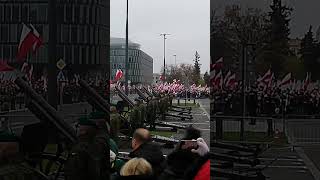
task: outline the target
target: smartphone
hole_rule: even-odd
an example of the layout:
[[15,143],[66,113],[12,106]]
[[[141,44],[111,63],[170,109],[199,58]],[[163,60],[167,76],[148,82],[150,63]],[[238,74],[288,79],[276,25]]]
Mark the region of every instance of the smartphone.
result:
[[181,140],[181,148],[184,149],[189,149],[189,150],[193,149],[197,149],[198,147],[197,141],[195,140]]

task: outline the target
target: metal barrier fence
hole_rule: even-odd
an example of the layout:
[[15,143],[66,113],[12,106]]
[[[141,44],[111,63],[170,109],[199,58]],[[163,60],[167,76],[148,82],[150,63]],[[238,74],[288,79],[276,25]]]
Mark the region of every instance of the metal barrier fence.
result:
[[210,117],[211,119],[211,127],[214,127],[210,130],[214,133],[214,138],[219,139],[223,139],[224,137],[223,136],[227,133],[235,134],[239,134],[239,139],[241,140],[245,140],[244,134],[245,132],[258,133],[264,133],[265,135],[270,137],[274,135],[275,132],[281,133],[285,131],[285,122],[283,119],[279,119],[266,117],[253,117],[231,116],[215,115]]
[[294,146],[301,146],[311,144],[320,144],[320,119],[287,119],[286,122],[286,134],[288,138],[290,144]]

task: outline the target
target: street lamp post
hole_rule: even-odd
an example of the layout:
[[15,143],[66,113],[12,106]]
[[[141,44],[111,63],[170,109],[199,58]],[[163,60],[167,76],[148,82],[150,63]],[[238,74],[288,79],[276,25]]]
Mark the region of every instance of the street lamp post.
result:
[[246,86],[247,66],[247,58],[246,60],[247,48],[249,46],[253,46],[256,44],[250,43],[243,43],[242,46],[242,86],[243,104],[243,117],[241,121],[240,139],[240,140],[244,140],[244,123],[246,116],[246,96],[245,92],[246,90]]
[[57,35],[56,14],[56,0],[49,0],[48,4],[48,8],[49,32],[48,53],[48,101],[51,106],[56,109],[57,109],[57,86],[56,63],[57,57],[56,53]]
[[175,58],[175,66],[176,64],[176,56],[178,55],[173,55]]
[[125,92],[128,96],[129,92],[128,87],[129,74],[128,76],[128,67],[129,61],[128,63],[129,59],[128,52],[129,47],[128,42],[129,41],[128,38],[128,22],[129,6],[129,1],[127,0],[127,5],[126,20],[126,43],[125,58]]
[[165,55],[166,50],[165,52],[166,47],[165,49],[166,45],[165,47],[165,42],[167,38],[166,37],[167,35],[171,35],[170,34],[164,33],[159,35],[162,36],[163,36],[164,40],[164,67],[163,78],[163,82],[165,82],[166,78],[166,72],[165,74],[166,68],[165,57],[166,53]]

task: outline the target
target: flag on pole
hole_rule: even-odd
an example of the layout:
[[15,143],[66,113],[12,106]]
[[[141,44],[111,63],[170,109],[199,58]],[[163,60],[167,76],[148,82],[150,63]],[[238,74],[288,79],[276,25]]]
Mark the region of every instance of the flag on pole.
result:
[[220,71],[216,76],[214,82],[214,86],[220,88],[222,87],[223,80],[222,77],[222,71]]
[[229,77],[226,83],[226,87],[232,87],[233,88],[234,87],[236,82],[236,78],[235,73]]
[[123,73],[121,69],[118,69],[115,75],[115,81],[119,81],[122,77],[123,75]]
[[270,69],[264,74],[265,75],[257,79],[259,80],[256,81],[261,82],[265,82],[269,81],[272,76],[272,73]]
[[232,74],[230,70],[229,70],[227,74],[224,79],[223,84],[226,85],[227,83],[227,82]]
[[290,84],[291,82],[292,76],[291,78],[291,73],[288,73],[282,80],[279,85],[280,87],[283,86]]
[[0,72],[5,72],[14,71],[14,68],[8,65],[6,61],[2,60],[0,60]]
[[24,59],[27,55],[30,50],[32,49],[34,53],[36,52],[38,48],[42,45],[42,41],[38,32],[32,25],[27,26],[27,25],[23,23],[23,27],[22,31],[18,48],[17,59],[20,60]]
[[307,75],[304,81],[303,85],[303,89],[306,91],[307,90],[310,83],[310,80],[311,78],[308,72]]
[[223,66],[223,57],[221,57],[221,58],[217,60],[214,64],[211,65],[211,70],[221,69]]

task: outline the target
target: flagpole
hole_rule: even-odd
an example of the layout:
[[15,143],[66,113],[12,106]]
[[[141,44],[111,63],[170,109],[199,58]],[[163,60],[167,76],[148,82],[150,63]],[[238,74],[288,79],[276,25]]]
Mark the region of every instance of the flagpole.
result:
[[57,109],[57,88],[56,65],[55,67],[56,61],[56,53],[57,35],[56,14],[56,0],[49,0],[48,7],[48,12],[49,18],[48,16],[49,24],[49,32],[48,53],[48,67],[47,65],[48,71],[48,102],[53,108]]
[[126,13],[126,42],[125,59],[125,92],[127,96],[129,94],[128,85],[129,76],[128,73],[129,63],[128,65],[129,58],[128,51],[129,47],[128,42],[128,22],[129,6],[129,1],[127,0],[126,3],[127,8]]

